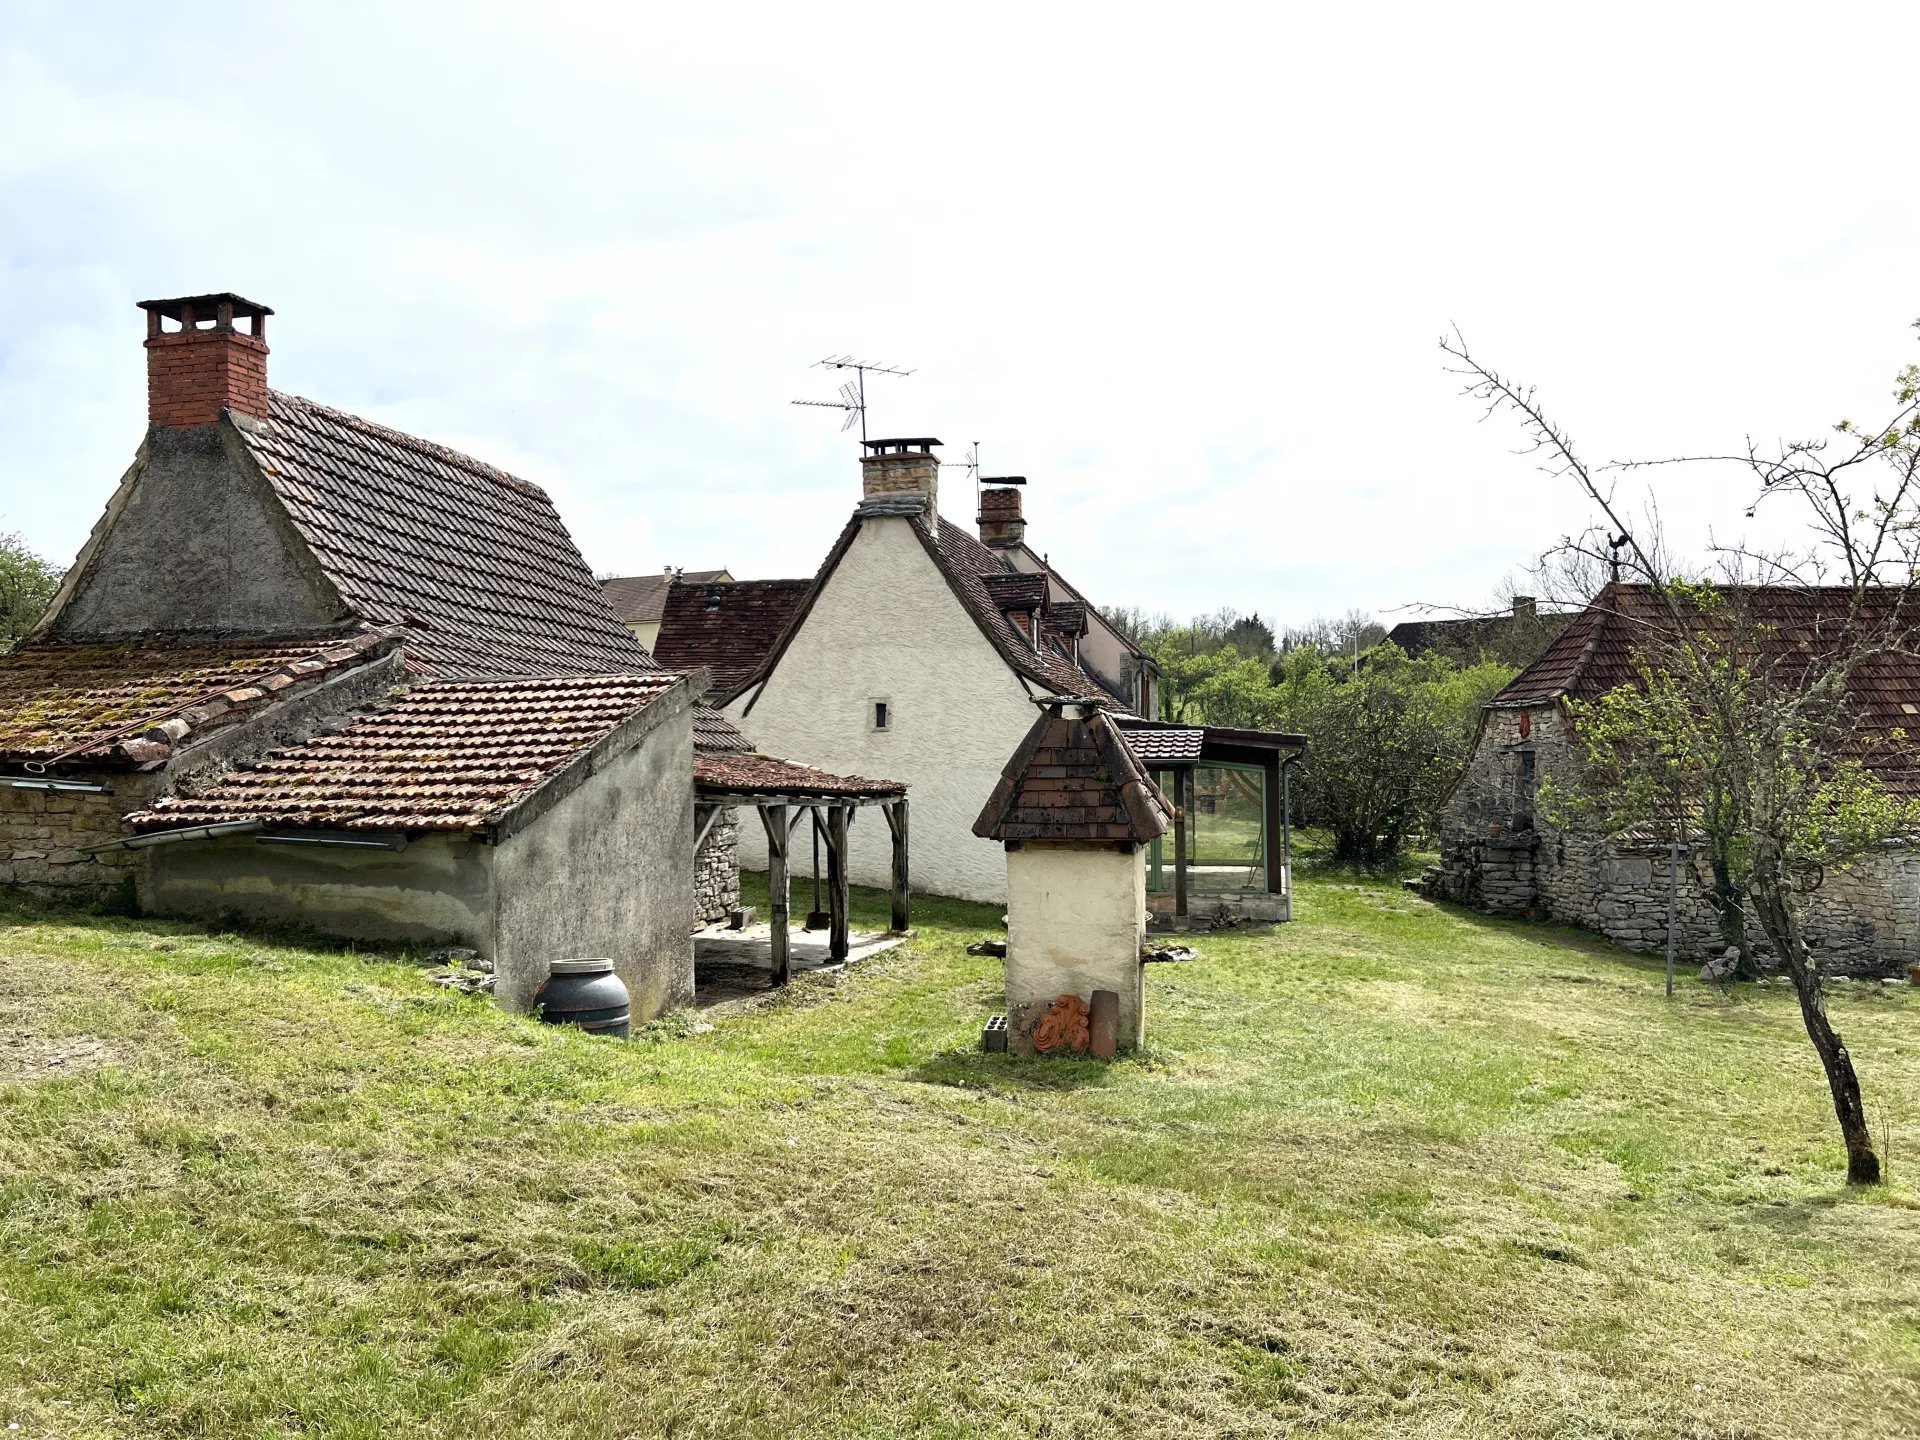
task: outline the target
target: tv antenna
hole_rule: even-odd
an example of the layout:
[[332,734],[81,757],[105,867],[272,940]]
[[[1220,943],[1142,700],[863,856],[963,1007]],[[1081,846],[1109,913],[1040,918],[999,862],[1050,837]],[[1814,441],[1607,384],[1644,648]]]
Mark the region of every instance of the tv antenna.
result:
[[861,428],[863,446],[867,440],[864,377],[869,372],[903,377],[912,374],[914,370],[858,361],[849,355],[825,358],[811,367],[855,371],[856,379],[843,383],[840,389],[841,399],[836,401],[794,400],[791,404],[822,408],[839,408],[847,413],[842,426],[843,432],[851,428],[857,420]]

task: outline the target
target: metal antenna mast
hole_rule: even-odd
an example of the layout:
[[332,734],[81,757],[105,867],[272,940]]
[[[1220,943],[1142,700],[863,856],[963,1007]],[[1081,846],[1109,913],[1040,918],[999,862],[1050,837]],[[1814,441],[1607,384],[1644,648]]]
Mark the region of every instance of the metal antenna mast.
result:
[[793,400],[791,404],[823,408],[839,408],[847,413],[841,430],[851,429],[857,418],[861,428],[863,446],[867,440],[864,376],[869,372],[903,377],[912,374],[914,370],[858,361],[849,355],[823,359],[812,367],[856,371],[856,380],[844,383],[840,388],[841,399],[837,401]]

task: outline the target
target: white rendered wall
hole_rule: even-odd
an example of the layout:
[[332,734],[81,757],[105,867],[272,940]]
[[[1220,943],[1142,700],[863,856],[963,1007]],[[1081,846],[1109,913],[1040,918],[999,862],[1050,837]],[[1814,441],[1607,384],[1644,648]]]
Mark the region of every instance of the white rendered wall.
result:
[[1146,857],[1143,849],[1124,854],[1111,846],[1084,846],[1029,842],[1005,853],[1009,887],[1007,953],[1005,966],[1009,1032],[1015,1047],[1029,1048],[1032,1029],[1059,995],[1073,993],[1089,1000],[1094,989],[1110,989],[1119,995],[1119,1045],[1133,1049],[1144,1042],[1143,970],[1139,957],[1146,924]]
[[[866,520],[771,677],[757,693],[750,691],[724,708],[760,751],[834,772],[908,783],[911,876],[915,890],[997,904],[1008,895],[1001,847],[974,836],[971,829],[1000,774],[1038,715],[1023,684],[984,636],[915,537],[910,518]],[[880,887],[891,882],[889,827],[876,807],[861,809],[851,830],[853,882]],[[745,813],[740,828],[740,863],[753,870],[766,867],[765,837],[756,815]],[[794,873],[811,863],[805,826],[794,831]],[[872,701],[888,701],[892,726],[884,732],[872,729]]]

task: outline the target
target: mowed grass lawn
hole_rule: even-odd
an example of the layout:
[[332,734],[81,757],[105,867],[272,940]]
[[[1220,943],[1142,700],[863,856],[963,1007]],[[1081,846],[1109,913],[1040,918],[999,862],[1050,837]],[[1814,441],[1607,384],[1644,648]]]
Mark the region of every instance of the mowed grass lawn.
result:
[[1666,1003],[1658,970],[1564,932],[1448,913],[1389,886],[1304,884],[1295,926],[1200,939],[1200,961],[1149,970],[1151,1053],[1129,1063],[1017,1063],[976,1053],[979,1024],[1000,1005],[999,964],[963,953],[995,920],[982,907],[924,904],[916,941],[839,978],[812,977],[753,1013],[681,1016],[623,1045],[557,1031],[435,989],[403,958],[314,951],[181,925],[11,912],[0,922],[0,1416],[26,1436],[1439,1436],[1779,1437],[1920,1434],[1920,1215],[1907,1187],[1920,1168],[1920,1006],[1906,990],[1848,986],[1832,1007],[1892,1138],[1892,1187],[1846,1194],[1828,1101],[1786,990],[1683,985]]

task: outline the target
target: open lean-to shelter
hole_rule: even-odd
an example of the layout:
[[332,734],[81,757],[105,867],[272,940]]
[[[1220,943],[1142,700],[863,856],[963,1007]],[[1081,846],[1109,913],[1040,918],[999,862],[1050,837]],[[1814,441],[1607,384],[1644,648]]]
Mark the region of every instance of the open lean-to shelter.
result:
[[[554,959],[611,956],[642,1020],[691,995],[693,928],[737,903],[737,869],[716,817],[753,797],[696,785],[696,764],[717,756],[779,767],[700,700],[705,677],[663,669],[613,611],[543,490],[471,457],[266,386],[266,306],[222,293],[146,303],[150,422],[143,443],[41,623],[0,665],[0,883],[49,897],[120,897],[155,914],[241,918],[359,939],[462,942],[489,956],[505,1003],[527,1003]],[[824,812],[882,792],[904,822],[904,789],[805,770],[808,797]]]

